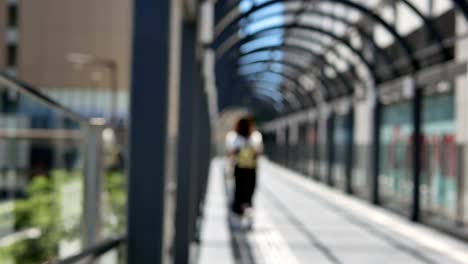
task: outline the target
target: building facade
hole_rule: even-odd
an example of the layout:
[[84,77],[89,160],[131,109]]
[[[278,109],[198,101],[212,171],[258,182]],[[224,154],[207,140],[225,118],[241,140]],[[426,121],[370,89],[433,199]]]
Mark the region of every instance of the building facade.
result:
[[[111,87],[119,89],[119,115],[125,115],[126,107],[126,92],[129,86],[129,74],[131,31],[131,12],[132,8],[130,0],[78,1],[60,1],[52,0],[38,1],[16,0],[0,0],[0,16],[5,18],[0,23],[0,41],[2,47],[0,53],[0,68],[24,81],[42,89],[67,105],[73,105],[76,110],[81,111],[95,104],[95,110],[84,113],[90,115],[104,115],[108,107]],[[80,66],[70,60],[70,55],[75,53],[88,55],[95,59],[108,61],[116,64],[116,73],[104,65],[90,65]],[[111,83],[114,73],[116,79],[115,84]],[[99,100],[92,101],[93,97]],[[93,96],[95,90],[97,95]]]

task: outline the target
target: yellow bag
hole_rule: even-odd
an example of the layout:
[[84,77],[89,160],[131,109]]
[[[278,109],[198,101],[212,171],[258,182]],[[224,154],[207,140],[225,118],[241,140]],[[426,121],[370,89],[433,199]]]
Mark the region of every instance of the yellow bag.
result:
[[237,157],[236,163],[237,167],[247,169],[255,169],[257,164],[257,160],[256,153],[255,149],[251,147],[244,147],[239,150]]

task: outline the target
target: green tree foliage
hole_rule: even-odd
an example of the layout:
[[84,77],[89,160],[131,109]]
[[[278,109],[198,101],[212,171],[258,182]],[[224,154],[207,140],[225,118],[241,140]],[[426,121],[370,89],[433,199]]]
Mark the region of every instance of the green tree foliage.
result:
[[79,228],[73,228],[65,230],[61,216],[61,190],[66,183],[78,178],[62,171],[56,171],[48,177],[44,176],[36,176],[28,185],[26,190],[27,198],[15,202],[14,216],[15,220],[15,230],[21,231],[33,228],[37,229],[40,234],[37,238],[26,239],[18,242],[3,251],[3,255],[9,255],[14,261],[14,263],[29,264],[37,264],[51,259],[57,256],[59,247],[59,241],[67,237],[76,236],[76,233]]
[[[22,240],[6,248],[0,249],[0,264],[4,260],[10,260],[16,264],[32,264],[43,263],[53,259],[58,256],[60,242],[68,239],[75,240],[80,238],[81,226],[81,209],[78,215],[65,215],[62,207],[73,203],[73,206],[81,206],[82,201],[71,195],[64,194],[64,187],[80,183],[83,179],[79,174],[62,171],[54,171],[48,176],[37,176],[29,183],[26,190],[27,198],[15,201],[14,212],[14,220],[15,230],[20,231],[33,228],[39,231],[40,235],[36,238]],[[105,232],[104,237],[125,233],[126,221],[126,198],[125,178],[122,172],[113,170],[106,172],[104,179],[103,207],[103,223]],[[122,257],[122,253],[118,254]]]
[[54,177],[48,178],[44,176],[39,176],[32,181],[27,188],[27,193],[29,198],[16,202],[15,207],[15,230],[22,230],[33,227],[38,228],[41,234],[38,238],[25,240],[18,243],[12,247],[12,253],[17,263],[32,264],[40,261],[44,261],[57,254],[58,247],[57,242],[62,236],[60,218],[60,206],[58,202],[59,198],[58,188],[61,180]]
[[125,185],[125,179],[124,174],[118,171],[107,171],[105,178],[105,202],[107,205],[107,211],[104,216],[105,222],[106,227],[110,233],[115,233],[120,234],[125,231],[126,223],[126,205],[127,197]]

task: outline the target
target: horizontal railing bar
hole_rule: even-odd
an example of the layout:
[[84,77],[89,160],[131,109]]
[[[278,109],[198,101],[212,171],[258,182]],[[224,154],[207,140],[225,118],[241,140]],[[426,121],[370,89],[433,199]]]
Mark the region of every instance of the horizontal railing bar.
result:
[[82,251],[82,252],[64,259],[50,262],[46,262],[46,264],[75,264],[86,259],[98,257],[110,251],[126,241],[127,237],[126,235],[122,235],[118,237],[108,240],[86,249]]
[[0,129],[0,139],[25,139],[56,140],[65,140],[63,139],[72,140],[82,140],[84,135],[83,131],[78,130],[64,129],[18,129],[14,128],[12,129]]
[[29,95],[43,104],[55,110],[60,112],[66,116],[73,120],[81,123],[88,124],[89,120],[85,117],[68,108],[39,91],[40,90],[17,79],[0,72],[0,85],[4,85],[17,91],[21,93]]

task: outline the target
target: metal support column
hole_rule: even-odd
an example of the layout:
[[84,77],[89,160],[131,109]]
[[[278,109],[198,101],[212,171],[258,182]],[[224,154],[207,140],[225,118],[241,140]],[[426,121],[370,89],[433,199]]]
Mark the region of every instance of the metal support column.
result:
[[192,137],[193,121],[192,114],[193,110],[194,90],[198,88],[195,84],[194,75],[197,74],[195,49],[196,33],[196,25],[192,23],[186,22],[183,27],[183,34],[181,87],[179,97],[180,102],[179,107],[179,140],[178,144],[177,195],[176,218],[175,243],[174,241],[175,255],[175,264],[182,264],[189,263],[190,255],[190,245],[192,241],[195,216],[191,207],[193,202],[192,195],[196,190],[194,190],[192,170],[191,164],[193,143]]
[[334,140],[335,118],[335,114],[331,112],[326,120],[326,147],[328,151],[327,152],[327,183],[330,187],[335,185],[335,181],[333,173],[333,168],[335,160],[335,144]]
[[372,126],[372,145],[370,153],[371,157],[370,158],[371,184],[371,202],[376,205],[380,205],[380,186],[379,179],[380,169],[379,165],[380,161],[380,136],[381,114],[381,109],[382,105],[377,98],[374,98],[375,102],[372,115],[373,115]]
[[321,165],[320,154],[320,141],[319,122],[319,118],[318,116],[316,120],[315,120],[313,125],[314,129],[314,135],[313,156],[313,167],[312,178],[318,181],[320,180],[320,174],[321,170],[320,163]]
[[104,175],[103,144],[102,139],[103,125],[96,123],[88,125],[87,132],[86,154],[85,163],[84,180],[83,223],[83,243],[84,247],[88,247],[92,246],[98,241],[100,232],[101,220],[101,210],[102,204],[101,200],[103,184],[102,183]]
[[420,220],[420,197],[421,193],[420,188],[421,179],[422,153],[422,99],[423,95],[422,94],[423,90],[413,86],[414,87],[413,110],[413,123],[414,127],[413,140],[412,157],[413,155],[413,195],[412,199],[411,220],[416,222]]
[[327,183],[328,175],[328,168],[327,163],[329,156],[328,149],[329,151],[328,145],[328,141],[327,139],[329,135],[328,132],[328,125],[327,121],[331,113],[329,107],[324,105],[319,112],[318,125],[318,140],[319,156],[318,154],[319,162],[319,181],[324,182],[322,183]]
[[200,135],[200,151],[199,156],[200,156],[199,179],[199,190],[198,199],[199,213],[201,213],[205,195],[206,185],[208,177],[208,168],[210,161],[210,150],[211,146],[210,129],[210,123],[207,97],[205,91],[201,90],[200,92],[201,100],[200,99],[201,105],[201,117],[200,122],[201,126]]
[[354,114],[354,109],[352,106],[349,111],[350,111],[349,114],[347,128],[349,132],[349,135],[346,144],[347,148],[346,153],[347,154],[346,159],[346,185],[345,189],[346,193],[351,194],[353,193],[352,182],[353,169],[354,159],[354,125],[355,121]]
[[165,245],[165,220],[166,176],[166,145],[168,125],[168,98],[170,71],[170,40],[171,0],[154,1],[142,0],[135,0],[133,10],[133,53],[130,118],[130,151],[128,214],[128,264],[164,263],[166,255],[163,249]]
[[197,226],[198,224],[197,219],[198,221],[199,212],[198,197],[200,181],[201,181],[200,177],[201,157],[200,152],[204,149],[200,139],[202,132],[201,113],[201,95],[202,91],[201,86],[201,76],[195,75],[194,87],[192,91],[193,95],[193,103],[191,115],[192,121],[191,138],[192,142],[191,159],[190,165],[191,169],[191,188],[192,192],[190,195],[190,214],[192,218],[192,223],[191,224],[194,231],[193,236],[193,240],[198,241],[199,239],[199,235]]
[[291,142],[290,138],[291,134],[290,127],[289,125],[286,125],[284,129],[285,137],[285,142],[284,146],[283,157],[284,161],[283,162],[283,166],[290,168],[290,148]]

